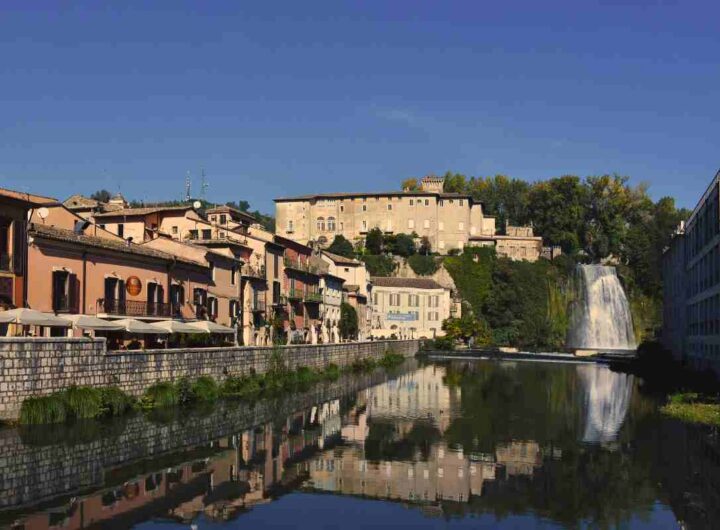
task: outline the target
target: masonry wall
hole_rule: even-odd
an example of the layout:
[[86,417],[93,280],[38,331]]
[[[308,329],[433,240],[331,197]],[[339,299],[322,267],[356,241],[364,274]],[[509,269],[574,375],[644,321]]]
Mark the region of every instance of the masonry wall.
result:
[[[0,420],[18,419],[21,403],[27,397],[49,394],[73,385],[102,386],[115,385],[133,395],[140,395],[149,386],[160,381],[170,381],[183,377],[196,378],[205,374],[220,380],[228,375],[237,376],[267,371],[275,349],[270,347],[211,348],[131,351],[106,351],[105,339],[73,338],[0,338]],[[411,358],[418,350],[418,341],[377,341],[343,344],[281,346],[276,349],[289,369],[303,366],[320,369],[331,363],[343,367],[359,359],[382,357],[389,350]]]

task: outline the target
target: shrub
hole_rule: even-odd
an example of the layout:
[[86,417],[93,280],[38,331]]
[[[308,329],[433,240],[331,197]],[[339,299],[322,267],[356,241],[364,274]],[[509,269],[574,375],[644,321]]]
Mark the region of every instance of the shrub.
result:
[[431,349],[443,351],[450,351],[454,350],[455,343],[454,339],[448,336],[442,336],[434,339],[430,344]]
[[88,387],[71,386],[61,393],[61,398],[65,400],[65,404],[67,416],[71,417],[84,419],[93,418],[100,416],[102,412],[102,397],[99,389]]
[[334,363],[330,363],[325,368],[322,373],[322,377],[327,380],[332,381],[337,380],[340,376],[340,370],[338,366]]
[[375,276],[387,277],[392,275],[395,269],[395,263],[392,257],[384,255],[366,255],[361,258],[365,264],[370,275]]
[[377,363],[384,368],[393,368],[398,366],[405,361],[405,357],[390,350],[385,353],[385,354]]
[[176,389],[178,397],[178,404],[182,404],[181,405],[189,403],[194,400],[192,389],[192,385],[188,377],[180,377],[175,384]]
[[219,389],[217,383],[212,377],[206,376],[202,376],[192,383],[191,388],[191,395],[194,401],[214,401],[218,399],[219,395]]
[[65,401],[57,393],[46,396],[26,398],[21,405],[20,418],[20,423],[25,424],[44,424],[64,422],[67,416]]
[[145,408],[162,407],[168,407],[177,405],[180,401],[180,397],[178,389],[174,384],[167,382],[159,382],[149,387],[145,392],[142,398],[142,404]]
[[416,254],[409,257],[407,261],[411,269],[417,274],[421,276],[429,276],[434,274],[439,268],[438,264],[434,256],[426,255]]
[[102,415],[115,416],[119,416],[133,408],[137,401],[131,396],[116,387],[104,387],[99,389],[101,400]]

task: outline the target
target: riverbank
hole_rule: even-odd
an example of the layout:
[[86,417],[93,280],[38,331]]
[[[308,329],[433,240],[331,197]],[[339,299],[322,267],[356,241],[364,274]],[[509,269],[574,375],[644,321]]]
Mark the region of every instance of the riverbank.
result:
[[15,421],[20,417],[21,404],[28,398],[39,398],[66,390],[73,386],[99,388],[113,387],[134,398],[141,398],[148,388],[159,383],[173,383],[186,377],[190,382],[206,376],[220,382],[230,377],[241,378],[264,374],[272,370],[275,356],[279,353],[287,370],[294,371],[304,367],[318,372],[334,364],[340,369],[370,360],[377,362],[389,352],[408,358],[414,356],[420,346],[417,340],[396,340],[317,345],[300,345],[268,347],[202,348],[129,351],[107,351],[105,339],[73,338],[0,338],[0,420]]

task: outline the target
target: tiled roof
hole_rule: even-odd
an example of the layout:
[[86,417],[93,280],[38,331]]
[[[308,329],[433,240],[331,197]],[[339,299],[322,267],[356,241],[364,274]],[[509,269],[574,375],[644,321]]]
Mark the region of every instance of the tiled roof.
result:
[[96,200],[79,194],[75,194],[67,198],[63,203],[64,206],[69,209],[82,208],[93,208],[97,207],[100,203]]
[[353,258],[350,258],[333,253],[323,250],[322,253],[329,258],[336,264],[351,265],[356,266],[363,264],[360,261]]
[[149,257],[159,259],[182,262],[188,264],[198,266],[197,262],[174,256],[170,254],[143,246],[126,242],[126,241],[118,239],[103,238],[84,234],[77,234],[71,230],[34,223],[30,227],[28,233],[40,237],[86,246],[119,252]]
[[33,205],[56,205],[60,202],[53,198],[36,195],[18,191],[0,188],[0,197],[3,197],[32,204]]
[[275,202],[298,201],[318,199],[331,199],[336,198],[338,199],[360,197],[388,197],[386,196],[427,197],[460,198],[472,200],[472,196],[466,194],[454,193],[444,193],[421,191],[392,191],[388,192],[350,192],[330,193],[303,195],[291,197],[282,197],[274,199]]
[[381,287],[407,288],[428,289],[443,289],[443,287],[434,280],[423,278],[410,278],[388,277],[372,277],[371,282],[374,286]]
[[143,216],[155,213],[177,211],[188,211],[194,208],[190,205],[184,205],[180,206],[161,206],[137,208],[126,208],[115,211],[100,213],[95,215],[95,218],[116,217],[120,217]]
[[206,210],[206,214],[213,214],[226,213],[233,214],[245,218],[250,221],[255,222],[258,220],[255,217],[247,213],[232,207],[226,205],[223,205],[212,208]]

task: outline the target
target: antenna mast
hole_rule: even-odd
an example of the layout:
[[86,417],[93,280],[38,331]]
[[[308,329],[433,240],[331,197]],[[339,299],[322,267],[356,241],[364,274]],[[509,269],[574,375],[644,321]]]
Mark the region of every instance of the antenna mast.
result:
[[203,168],[201,171],[201,198],[204,202],[206,199],[206,192],[209,185],[206,181],[206,178],[205,173]]
[[186,176],[185,183],[185,201],[188,202],[191,200],[191,185],[190,172],[188,171]]

